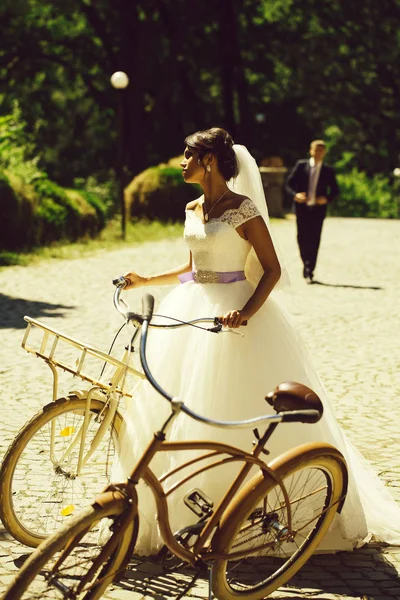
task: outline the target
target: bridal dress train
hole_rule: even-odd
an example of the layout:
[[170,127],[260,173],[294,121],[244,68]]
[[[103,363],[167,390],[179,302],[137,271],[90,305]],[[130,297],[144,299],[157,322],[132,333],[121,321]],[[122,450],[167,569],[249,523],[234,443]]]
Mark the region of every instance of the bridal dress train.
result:
[[[148,341],[148,362],[157,381],[170,393],[180,398],[198,413],[214,419],[239,420],[273,412],[263,397],[283,381],[296,381],[308,386],[320,396],[324,406],[324,415],[317,424],[281,424],[267,445],[271,458],[299,444],[314,441],[328,442],[339,449],[346,458],[350,479],[348,493],[341,515],[337,515],[319,550],[326,551],[350,550],[373,539],[400,545],[400,509],[366,461],[348,440],[335,418],[307,351],[274,292],[262,307],[240,331],[244,336],[229,333],[213,334],[189,327],[171,331],[150,329]],[[187,281],[175,287],[162,302],[156,313],[184,320],[222,315],[229,310],[242,307],[254,291],[254,284],[236,275],[244,272],[246,258],[252,246],[235,231],[238,226],[259,214],[257,206],[249,199],[245,199],[238,209],[231,209],[205,223],[191,210],[187,210],[184,237],[192,253],[194,274],[181,278]],[[130,472],[135,461],[170,411],[169,404],[143,381],[127,408],[126,423],[121,438],[118,459],[113,468],[113,481],[123,480]],[[254,435],[252,430],[224,430],[204,425],[180,413],[173,423],[167,436],[169,440],[211,439],[232,444],[250,452]],[[234,474],[217,470],[204,473],[177,497],[173,494],[169,503],[170,518],[175,532],[196,519],[182,501],[182,496],[196,486],[216,503],[225,489],[227,478]],[[157,527],[155,506],[149,489],[144,484],[140,492],[140,528],[137,552],[144,554],[156,553],[161,543]],[[176,466],[177,456],[158,455],[152,467],[158,476]],[[229,283],[217,283],[218,273],[235,273],[238,280]]]

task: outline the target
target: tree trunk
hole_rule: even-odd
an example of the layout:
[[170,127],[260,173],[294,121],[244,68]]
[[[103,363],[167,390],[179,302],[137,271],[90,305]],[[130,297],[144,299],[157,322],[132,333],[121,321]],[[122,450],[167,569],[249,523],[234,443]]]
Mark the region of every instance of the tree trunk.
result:
[[[218,0],[218,14],[220,35],[221,63],[221,73],[226,119],[231,132],[240,136],[240,140],[250,146],[252,141],[252,125],[251,110],[248,98],[248,88],[243,66],[240,45],[237,15],[238,10],[235,0]],[[235,120],[235,92],[237,97],[237,115]]]
[[231,36],[232,21],[234,21],[233,9],[231,0],[218,0],[217,8],[218,12],[219,30],[220,68],[222,88],[223,105],[225,116],[225,126],[233,136],[236,134],[236,125],[234,103],[235,105],[234,90],[235,67],[233,42]]

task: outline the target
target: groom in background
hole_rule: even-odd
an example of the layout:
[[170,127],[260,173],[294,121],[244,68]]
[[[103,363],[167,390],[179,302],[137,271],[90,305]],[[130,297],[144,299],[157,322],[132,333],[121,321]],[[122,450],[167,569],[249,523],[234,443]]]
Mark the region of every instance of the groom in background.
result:
[[316,264],[322,229],[323,221],[326,215],[327,203],[333,200],[339,193],[339,188],[336,179],[334,168],[322,164],[326,153],[326,146],[324,140],[313,140],[310,146],[310,159],[299,160],[288,177],[285,189],[293,196],[297,225],[297,237],[301,258],[303,262],[303,276],[311,284]]

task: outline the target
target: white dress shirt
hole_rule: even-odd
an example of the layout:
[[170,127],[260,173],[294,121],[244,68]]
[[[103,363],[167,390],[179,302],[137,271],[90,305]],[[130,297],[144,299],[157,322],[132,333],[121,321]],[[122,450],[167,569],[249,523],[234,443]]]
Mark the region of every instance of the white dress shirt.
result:
[[316,191],[317,185],[321,170],[322,162],[316,163],[314,157],[310,157],[310,169],[308,189],[307,200],[307,205],[312,206],[316,205]]

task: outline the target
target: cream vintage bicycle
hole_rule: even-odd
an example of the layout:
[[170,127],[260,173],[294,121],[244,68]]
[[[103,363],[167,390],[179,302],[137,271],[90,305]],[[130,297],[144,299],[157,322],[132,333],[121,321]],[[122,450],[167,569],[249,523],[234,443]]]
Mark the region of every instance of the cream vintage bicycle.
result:
[[[210,588],[219,600],[257,600],[266,597],[292,577],[313,553],[327,531],[335,515],[343,506],[347,489],[347,471],[344,459],[338,450],[326,443],[310,443],[295,448],[267,464],[261,458],[266,444],[280,423],[293,422],[314,423],[322,417],[322,405],[315,393],[301,384],[283,383],[266,397],[277,413],[237,422],[216,421],[197,414],[182,401],[169,395],[152,376],[146,358],[146,344],[154,298],[145,296],[143,314],[127,313],[125,317],[141,330],[140,357],[144,372],[151,385],[170,403],[171,411],[167,419],[156,432],[125,483],[111,485],[86,509],[70,518],[67,524],[41,544],[26,561],[7,590],[3,600],[53,599],[60,598],[94,600],[102,597],[111,583],[123,573],[135,548],[139,529],[140,507],[137,490],[138,483],[144,480],[154,497],[160,533],[169,552],[194,567],[207,568],[210,574]],[[216,506],[198,489],[189,490],[183,501],[197,516],[198,522],[174,533],[168,519],[168,501],[197,474],[228,464],[237,465],[237,473],[231,481],[227,481],[225,494]],[[167,434],[171,423],[182,414],[218,428],[253,428],[257,440],[250,453],[230,445],[205,441],[167,442]],[[201,451],[200,455],[175,467],[158,480],[151,467],[159,453],[175,453],[176,457],[190,451]]]
[[[114,455],[116,442],[122,421],[122,416],[118,408],[121,398],[131,399],[131,395],[123,385],[128,374],[141,380],[145,376],[130,364],[130,352],[127,347],[120,359],[99,350],[29,317],[24,317],[28,324],[21,345],[28,352],[45,361],[50,368],[53,376],[53,401],[47,404],[24,425],[7,450],[0,469],[0,517],[7,530],[19,541],[34,548],[76,511],[83,507],[98,489],[110,481],[109,465]],[[79,389],[59,398],[59,371],[65,371],[88,383],[87,389]],[[106,365],[106,374],[100,375]]]
[[[107,353],[56,330],[30,317],[24,317],[28,324],[21,345],[28,352],[45,361],[53,375],[53,401],[46,405],[26,423],[18,433],[5,454],[0,470],[0,517],[5,527],[14,538],[26,545],[35,547],[65,522],[69,522],[70,516],[85,506],[94,495],[110,481],[110,470],[123,418],[119,409],[121,400],[132,403],[136,385],[146,378],[144,374],[133,366],[133,344],[126,344],[120,358],[112,355],[111,350]],[[59,397],[59,371],[64,371],[88,383],[87,388],[75,390],[64,397]],[[120,299],[121,287],[115,287],[114,305],[119,312],[126,310]],[[211,330],[214,323],[212,319],[208,319]]]

